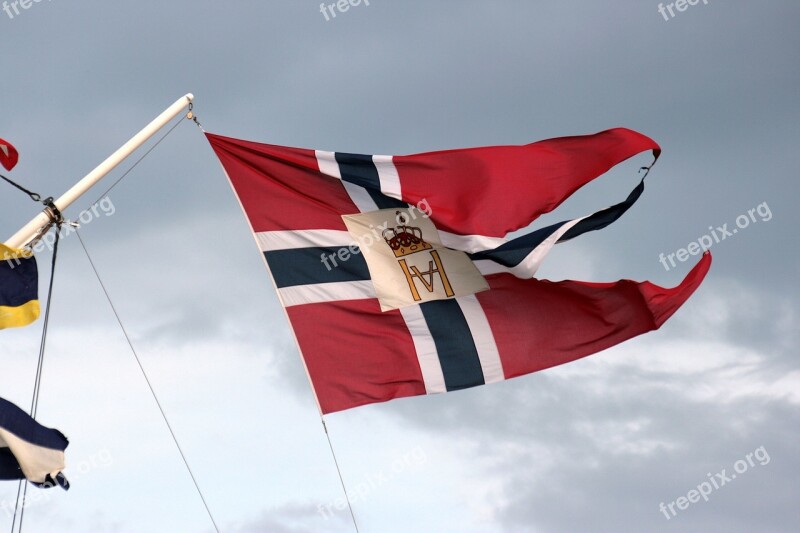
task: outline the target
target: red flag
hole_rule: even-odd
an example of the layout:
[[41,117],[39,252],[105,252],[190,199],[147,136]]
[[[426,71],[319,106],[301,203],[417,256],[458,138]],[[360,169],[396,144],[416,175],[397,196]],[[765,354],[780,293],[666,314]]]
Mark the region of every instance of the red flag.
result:
[[[624,202],[587,216],[546,227],[509,240],[504,233],[524,226],[559,204],[575,190],[618,163],[644,150],[660,151],[656,142],[632,130],[616,129],[593,135],[549,140],[523,146],[477,148],[404,156],[370,156],[267,145],[208,134],[249,220],[295,334],[323,414],[400,397],[445,392],[495,382],[575,360],[661,326],[699,286],[711,263],[707,254],[676,289],[668,289],[646,282],[623,280],[611,283],[533,280],[535,270],[553,245],[612,223],[636,201],[644,188],[641,182]],[[464,278],[474,275],[452,265],[449,256],[463,254],[485,280],[483,287],[458,293]],[[389,305],[383,300],[387,290],[412,302]]]
[[16,165],[18,161],[18,153],[14,146],[0,138],[0,163],[6,170],[11,171]]

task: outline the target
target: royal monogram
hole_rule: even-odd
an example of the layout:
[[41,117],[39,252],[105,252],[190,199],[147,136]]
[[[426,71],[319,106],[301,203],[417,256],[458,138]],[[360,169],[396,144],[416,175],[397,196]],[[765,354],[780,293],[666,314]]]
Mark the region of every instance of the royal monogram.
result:
[[[429,293],[434,293],[434,275],[439,275],[447,298],[455,295],[438,252],[428,243],[423,239],[422,230],[416,227],[410,227],[406,225],[407,220],[402,212],[396,211],[397,219],[400,225],[383,231],[383,237],[387,244],[392,250],[405,276],[414,301],[420,301],[421,299],[415,280],[419,280]],[[406,257],[412,254],[429,251],[431,259],[428,263],[428,271],[421,271],[415,264],[409,267]]]
[[458,298],[489,289],[488,284],[466,253],[450,249],[443,245],[436,227],[427,212],[411,207],[388,209],[350,215],[343,215],[343,219],[354,241],[358,244],[357,251],[362,254],[368,266],[372,283],[383,312],[432,301]]

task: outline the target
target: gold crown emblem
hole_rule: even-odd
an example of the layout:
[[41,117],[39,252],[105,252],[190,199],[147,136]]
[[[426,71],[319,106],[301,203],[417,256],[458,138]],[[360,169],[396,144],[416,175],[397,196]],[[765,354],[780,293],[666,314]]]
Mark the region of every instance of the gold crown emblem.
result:
[[388,228],[382,232],[383,238],[393,251],[395,257],[403,257],[418,252],[433,249],[431,245],[423,240],[421,228],[407,226],[405,215],[401,212],[397,210],[397,221],[401,224],[394,228]]

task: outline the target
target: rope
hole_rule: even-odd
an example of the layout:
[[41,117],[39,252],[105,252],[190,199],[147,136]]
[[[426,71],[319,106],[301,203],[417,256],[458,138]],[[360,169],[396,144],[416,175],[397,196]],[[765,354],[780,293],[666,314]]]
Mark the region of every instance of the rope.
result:
[[146,157],[168,136],[184,121],[180,119],[175,122],[175,124],[162,136],[129,168],[96,200],[90,205],[93,206],[100,202],[114,188]]
[[0,178],[1,178],[10,184],[28,195],[33,201],[37,202],[41,201],[41,197],[39,194],[32,192],[20,185],[15,182],[9,178],[1,174],[0,173]]
[[43,368],[46,340],[48,329],[54,282],[54,278],[60,238],[61,222],[57,222],[56,229],[56,233],[51,264],[51,276],[49,281],[48,296],[43,323],[43,329],[42,333],[34,394],[31,407],[31,415],[34,419],[37,417],[41,383],[41,379]]
[[[33,395],[31,403],[30,414],[33,419],[37,417],[45,350],[51,306],[54,283],[55,273],[60,237],[61,224],[64,219],[59,219],[56,223],[56,236],[54,244],[51,266],[51,276],[49,282],[47,300],[43,322],[42,334],[36,372]],[[21,533],[23,524],[28,485],[27,480],[20,480],[15,505],[14,517],[12,522],[11,533],[15,533],[14,532],[18,510],[20,515],[18,532]],[[19,510],[20,502],[20,493],[24,483],[24,490],[22,493],[21,510]]]
[[23,483],[23,480],[20,480],[18,486],[18,490],[16,498],[15,508],[14,515],[11,528],[11,533],[14,533],[14,529],[16,524],[16,520],[18,509],[19,501]]
[[[196,478],[192,470],[170,422],[136,350],[106,287],[82,238],[80,231],[76,230],[76,234],[94,273],[128,344],[151,394],[157,406],[174,443],[216,532],[219,533],[219,528]],[[162,136],[96,200],[91,205],[95,205],[100,201],[129,174],[147,156],[182,123],[183,119],[180,119]]]
[[356,533],[359,533],[359,530],[350,499],[346,489],[345,484],[331,440],[328,431],[327,426],[324,419],[321,414],[321,419],[324,430],[335,465],[348,507]]
[[103,291],[115,317],[131,350],[154,400],[169,431],[173,441],[192,480],[197,492],[200,497],[215,530],[219,533],[219,529],[194,474],[182,449],[152,384],[143,366],[138,354],[106,288],[80,234],[76,229],[76,235],[77,235],[93,271]]
[[[320,418],[338,476],[356,533],[360,533],[358,525],[353,508],[341,471],[332,443],[321,407],[317,401],[320,415]],[[190,102],[187,118],[194,121],[203,134],[207,133],[203,127],[196,116],[192,112],[192,105]],[[313,383],[307,368],[304,364],[306,375],[312,390],[312,394],[315,395]],[[234,195],[239,196],[229,179],[229,183],[234,191]],[[265,264],[269,273],[269,266]],[[297,344],[298,351],[302,352]],[[285,317],[288,319],[288,315]]]
[[[105,295],[151,393],[187,470],[216,532],[220,531],[180,444],[157,395],[127,332],[82,238],[80,232],[76,230],[79,240],[94,273]],[[146,157],[181,124],[183,119],[179,120],[162,136],[96,200],[91,205],[96,205],[115,187]],[[44,340],[47,328],[50,306],[49,296],[45,315],[43,337],[37,369],[37,380],[34,390],[34,398],[32,402],[32,412],[34,417],[37,410],[44,350]],[[58,210],[54,209],[55,213],[59,218],[57,223],[59,231],[54,246],[53,267],[54,267],[60,233],[60,226],[63,221]],[[30,196],[36,201],[40,201],[40,197],[15,183],[4,176],[0,175],[4,179]],[[16,524],[17,509],[23,482],[21,479],[18,489],[17,500],[11,532],[14,533],[14,528]],[[22,511],[20,515],[19,532],[21,532],[27,486],[26,480],[22,501]],[[52,292],[53,279],[51,275],[50,290]],[[51,198],[49,207],[54,208]]]
[[[79,232],[75,231],[92,269],[117,321],[169,432],[216,532],[220,532],[219,528],[173,429],[135,348],[105,285]],[[43,334],[37,369],[37,376],[31,408],[34,418],[37,411],[44,351],[44,345],[49,318],[50,304],[53,285],[53,276],[51,276],[48,299],[43,327]],[[342,488],[345,496],[356,533],[360,533],[352,506],[324,418],[320,417]],[[179,120],[128,169],[95,201],[91,205],[96,205],[113,189],[180,124],[183,120]],[[35,201],[41,201],[40,195],[31,192],[2,175],[0,176],[6,181],[27,194]],[[55,263],[62,219],[57,222],[57,235],[54,247],[53,262],[53,275],[55,270]],[[27,487],[27,481],[25,481],[25,489],[23,493],[19,532],[21,533]],[[189,112],[186,118],[193,120],[200,130],[205,132],[197,118],[192,112],[192,106],[190,103]],[[14,522],[12,524],[12,533],[16,523],[17,507],[15,506]],[[17,505],[19,505],[19,494],[23,483],[21,479],[17,497]],[[56,214],[61,217],[56,208]]]

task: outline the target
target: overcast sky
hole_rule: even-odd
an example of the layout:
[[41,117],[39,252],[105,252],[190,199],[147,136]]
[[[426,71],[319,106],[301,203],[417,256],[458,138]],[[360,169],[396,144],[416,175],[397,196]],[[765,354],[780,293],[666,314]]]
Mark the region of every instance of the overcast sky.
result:
[[[797,241],[800,120],[800,4],[793,0],[711,0],[660,15],[656,1],[373,0],[327,18],[311,0],[249,2],[48,0],[0,12],[1,136],[18,146],[22,159],[11,175],[44,195],[58,196],[182,94],[194,92],[196,113],[209,132],[275,144],[360,153],[404,154],[445,148],[522,143],[625,126],[654,138],[664,150],[640,201],[615,225],[557,247],[540,272],[540,278],[609,281],[626,278],[673,286],[689,271],[691,260],[667,271],[658,259],[755,209],[756,221],[712,247],[714,262],[705,284],[662,329],[571,364],[487,387],[362,407],[325,417],[361,532],[798,531],[800,494]],[[82,236],[138,352],[221,530],[228,532],[354,532],[340,503],[343,493],[297,349],[244,217],[207,142],[196,127],[186,120],[111,193],[109,208],[83,226]],[[38,419],[67,433],[70,492],[41,492],[25,513],[25,530],[136,532],[213,531],[208,517],[76,236],[68,236],[59,257]],[[25,329],[0,331],[0,397],[28,406],[35,372],[41,321]],[[560,220],[594,211],[625,198],[649,157],[640,155],[577,193],[553,215]],[[39,210],[12,187],[0,187],[0,239],[11,235]],[[660,510],[724,470],[728,478],[744,465],[746,470],[668,519]],[[66,213],[74,218],[129,166],[133,158]],[[13,502],[17,483],[0,484],[0,529],[11,526],[3,502]],[[50,251],[39,254],[41,297],[49,277]]]

